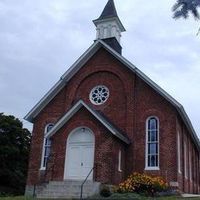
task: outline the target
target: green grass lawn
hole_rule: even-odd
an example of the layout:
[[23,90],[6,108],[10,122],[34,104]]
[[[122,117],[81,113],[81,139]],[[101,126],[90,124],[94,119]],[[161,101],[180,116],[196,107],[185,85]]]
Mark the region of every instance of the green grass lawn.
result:
[[29,198],[22,196],[18,196],[16,197],[0,197],[0,200],[31,200],[34,198]]
[[99,196],[94,197],[90,198],[91,200],[95,199],[99,199],[106,200],[106,199],[110,200],[114,199],[116,200],[120,199],[129,200],[184,200],[182,199],[187,200],[195,200],[199,199],[200,200],[200,198],[183,198],[179,196],[175,196],[161,197],[154,197],[156,198],[142,196],[134,193],[127,193],[123,194],[116,193],[112,194],[110,197],[104,198],[103,198]]
[[[131,193],[121,194],[114,193],[112,196],[105,198],[105,197],[103,198],[99,196],[95,196],[91,198],[89,198],[90,200],[94,199],[98,199],[107,200],[105,199],[112,200],[118,200],[122,199],[123,200],[184,200],[195,200],[199,199],[200,200],[200,198],[183,198],[175,196],[163,197],[155,197],[157,198],[146,197]],[[0,200],[33,200],[33,198],[28,198],[23,196],[19,196],[17,197],[0,197]],[[46,200],[48,200],[47,198]]]

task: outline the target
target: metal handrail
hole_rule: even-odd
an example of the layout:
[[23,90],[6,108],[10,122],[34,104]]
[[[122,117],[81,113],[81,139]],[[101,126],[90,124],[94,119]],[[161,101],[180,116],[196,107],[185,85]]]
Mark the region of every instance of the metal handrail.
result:
[[[45,182],[48,182],[52,180],[53,179],[54,171],[55,163],[53,160],[53,164],[48,168],[48,167],[50,160],[54,157],[52,156],[54,155],[50,154],[47,159],[47,162],[45,170]],[[51,173],[48,181],[46,180],[48,173]]]
[[80,200],[84,199],[82,198],[83,192],[83,187],[88,178],[94,169],[95,167],[93,165],[93,167],[88,174],[84,181],[82,182],[81,187]]

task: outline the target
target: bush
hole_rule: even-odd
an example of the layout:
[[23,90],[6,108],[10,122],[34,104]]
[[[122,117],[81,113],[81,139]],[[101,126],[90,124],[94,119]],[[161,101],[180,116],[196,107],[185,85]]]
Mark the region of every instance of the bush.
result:
[[31,133],[27,129],[23,128],[23,125],[21,121],[13,116],[7,116],[0,112],[0,194],[1,196],[10,195],[10,194],[15,195],[24,194],[24,191],[26,183],[27,176],[28,162],[30,145],[31,137]]
[[104,185],[104,187],[103,185],[100,191],[100,195],[104,197],[108,197],[111,196],[111,192],[109,187]]
[[136,173],[132,173],[128,178],[128,179],[123,182],[119,184],[116,191],[119,192],[124,193],[131,192],[144,193],[148,195],[154,196],[157,192],[165,191],[168,187],[167,183],[165,182],[163,178],[159,177],[155,177],[144,174]]

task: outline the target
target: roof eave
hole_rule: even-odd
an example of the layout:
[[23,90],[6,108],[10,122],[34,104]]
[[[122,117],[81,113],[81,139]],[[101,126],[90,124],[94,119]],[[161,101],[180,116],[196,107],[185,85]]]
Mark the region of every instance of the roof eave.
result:
[[96,26],[101,23],[109,21],[111,21],[115,20],[119,26],[121,30],[121,32],[125,32],[126,30],[121,21],[119,18],[120,17],[117,17],[113,16],[115,17],[110,17],[102,19],[99,19],[93,20],[93,22],[95,25]]
[[[49,97],[51,94],[51,98],[52,100],[63,87],[64,82],[63,82],[61,78],[44,96],[42,98],[28,113],[24,118],[26,120],[32,123],[34,119],[38,114],[39,113],[40,113],[44,106],[49,103]],[[57,91],[57,93],[54,93],[54,91]]]
[[178,111],[181,117],[189,132],[191,136],[195,142],[196,145],[199,151],[200,151],[200,142],[198,137],[195,131],[189,118],[183,107],[184,106],[180,106]]
[[199,138],[198,138],[196,133],[189,118],[182,105],[177,101],[170,95],[154,82],[138,69],[136,67],[136,74],[153,88],[162,96],[174,106],[180,115],[186,126],[190,134],[194,140],[196,144],[199,151],[200,151],[200,145]]
[[101,40],[96,40],[78,59],[61,77],[59,81],[46,93],[43,97],[31,110],[24,118],[26,120],[30,122],[33,122],[35,117],[39,114],[44,107],[58,94],[65,85],[78,70],[95,54],[102,46],[106,49],[114,56],[118,59],[124,64],[128,67],[135,68],[135,66],[133,65],[127,60],[121,56],[121,55],[111,48],[111,47]]
[[71,66],[56,84],[34,107],[25,117],[25,119],[33,123],[33,119],[36,117],[46,104],[50,102],[64,86],[65,85],[64,83],[68,81],[80,68],[82,66],[93,56],[98,49],[102,46],[106,49],[121,62],[131,70],[137,74],[143,80],[154,89],[162,96],[172,104],[178,111],[183,120],[191,134],[193,138],[197,141],[196,143],[200,151],[200,145],[199,140],[190,121],[181,104],[178,102],[153,81],[142,72],[138,69],[130,62],[125,58],[114,50],[111,47],[101,40],[96,40],[94,44],[90,46],[86,52]]
[[116,129],[105,120],[94,112],[94,111],[81,100],[79,100],[66,114],[62,117],[48,133],[46,136],[46,138],[49,138],[53,136],[59,129],[63,127],[63,126],[78,110],[82,107],[86,108],[95,118],[99,121],[114,135],[122,141],[127,144],[131,144],[130,143],[129,139],[124,136],[117,131],[119,130]]
[[24,118],[26,120],[32,123],[34,119],[49,102],[59,93],[69,79],[69,77],[71,77],[79,70],[81,66],[82,66],[89,60],[100,47],[98,44],[98,41],[96,41],[88,48],[68,70],[61,76],[59,81],[45,94],[42,98],[28,113]]
[[178,107],[179,107],[183,106],[170,95],[158,85],[148,77],[141,71],[137,68],[135,68],[135,72],[138,76],[139,77],[145,82],[149,85],[163,97],[169,101],[173,106]]

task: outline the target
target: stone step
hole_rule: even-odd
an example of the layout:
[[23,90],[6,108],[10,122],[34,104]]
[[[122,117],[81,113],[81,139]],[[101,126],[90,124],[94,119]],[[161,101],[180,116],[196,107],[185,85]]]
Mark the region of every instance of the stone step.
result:
[[[77,195],[81,193],[81,191],[77,191],[73,190],[71,191],[45,191],[37,193],[39,195],[46,194],[44,195],[48,194],[50,195],[53,194],[61,194],[65,195],[72,194],[76,194]],[[85,194],[89,194],[93,193],[93,190],[84,190],[83,193]]]
[[[78,199],[80,198],[80,194],[66,194],[68,195],[60,194],[43,194],[41,195],[37,195],[37,198],[40,199],[51,199],[49,198],[56,199],[60,198],[63,199],[67,199],[78,198]],[[85,198],[89,197],[88,194],[83,194],[82,197]]]
[[[41,193],[43,194],[39,194],[38,193],[37,198],[41,197],[45,198],[43,197],[54,197],[54,198],[59,196],[60,197],[73,197],[71,196],[76,197],[80,197],[80,193],[69,193],[65,194],[61,193]],[[83,193],[82,195],[87,197],[88,195],[89,194]]]
[[[46,188],[73,188],[71,187],[80,188],[81,186],[81,185],[47,185]],[[94,185],[90,184],[91,185],[85,184],[84,183],[83,187],[87,188],[94,187]]]
[[[52,198],[50,199],[57,198],[80,198],[81,188],[82,181],[78,181],[70,180],[68,181],[52,181],[47,184],[43,186],[39,186],[37,189],[37,198]],[[88,181],[84,183],[83,190],[83,197],[85,198],[93,195],[99,192],[100,183],[96,182]]]
[[[70,185],[81,185],[83,181],[78,181],[70,180],[68,181],[53,181],[49,182],[49,185],[57,185],[55,186],[60,185],[65,185],[69,186]],[[92,181],[87,181],[83,184],[86,185],[92,185],[95,183]]]

